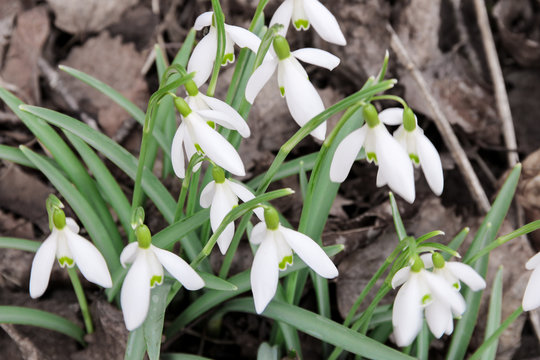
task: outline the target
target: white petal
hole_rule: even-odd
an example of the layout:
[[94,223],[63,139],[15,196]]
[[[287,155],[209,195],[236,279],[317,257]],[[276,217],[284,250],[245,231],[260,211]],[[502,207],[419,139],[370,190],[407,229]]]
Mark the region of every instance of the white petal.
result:
[[261,222],[255,225],[252,230],[250,236],[249,240],[252,244],[256,245],[261,243],[265,238],[267,235],[267,227],[265,222],[261,220]]
[[[241,202],[246,202],[251,200],[256,196],[246,186],[242,184],[235,181],[229,180],[227,178],[226,182],[234,193],[243,201]],[[261,207],[257,207],[254,211],[259,220],[264,221],[264,211]]]
[[155,246],[151,245],[150,249],[151,249],[159,261],[171,275],[175,278],[188,290],[197,290],[205,286],[204,281],[196,271],[187,263],[181,258],[172,252],[161,249]]
[[457,278],[462,281],[473,291],[477,291],[485,288],[486,284],[485,280],[471,267],[469,265],[457,262],[447,262],[445,265],[451,272]]
[[255,53],[257,53],[260,45],[261,41],[255,34],[243,28],[236,26],[229,25],[225,25],[225,29],[227,33],[231,38],[233,42],[242,48],[248,48]]
[[443,171],[440,157],[436,149],[426,136],[419,132],[417,132],[416,140],[417,150],[421,166],[425,177],[432,191],[438,196],[442,194],[444,183]]
[[66,220],[66,226],[73,232],[77,234],[79,233],[80,229],[79,225],[77,223],[73,218],[69,217],[67,217]]
[[540,305],[540,268],[535,268],[530,277],[526,287],[522,303],[523,311],[529,311],[538,308]]
[[393,126],[402,124],[403,122],[403,108],[395,107],[391,107],[393,108],[389,108],[385,109],[378,114],[379,120],[384,123],[384,124]]
[[[216,185],[216,189],[210,210],[210,219],[212,230],[216,231],[221,224],[225,216],[232,210],[233,206],[237,205],[237,201],[233,201],[226,193],[225,185],[223,184]],[[223,255],[225,255],[234,235],[234,229],[235,231],[234,223],[230,223],[218,238],[217,242],[220,250]]]
[[466,308],[465,302],[461,294],[446,281],[442,278],[429,272],[426,270],[423,271],[423,276],[427,283],[432,294],[436,299],[436,301],[442,301],[453,309],[451,310],[458,315],[462,315]]
[[304,48],[292,52],[293,56],[302,61],[318,66],[323,67],[329,70],[332,70],[339,65],[340,59],[336,56],[326,51],[314,48]]
[[414,203],[415,195],[414,176],[412,164],[407,154],[399,144],[388,132],[383,125],[379,125],[382,126],[375,131],[376,141],[376,153],[379,165],[384,171],[384,179],[392,190],[410,203]]
[[448,306],[443,303],[439,301],[434,301],[425,308],[425,314],[428,325],[430,330],[437,339],[441,337],[445,332],[447,328],[449,321],[452,321],[452,314],[451,310]]
[[256,311],[258,314],[262,313],[275,294],[278,282],[279,272],[277,254],[275,244],[271,237],[271,234],[267,234],[266,239],[262,241],[255,255],[251,270],[250,278]]
[[185,176],[185,161],[184,157],[183,144],[185,133],[185,124],[181,123],[178,128],[176,132],[172,142],[171,153],[171,160],[174,172],[175,172],[176,176],[183,179]]
[[239,176],[245,176],[245,172],[243,163],[235,148],[221,135],[204,122],[198,120],[190,122],[196,135],[196,140],[207,156],[219,166],[232,173]]
[[[282,60],[284,73],[284,80],[285,96],[288,108],[294,120],[301,126],[305,125],[307,122],[324,110],[324,105],[319,95],[314,87],[308,79],[295,69],[291,62],[287,60]],[[320,140],[324,140],[326,132],[326,122],[324,122],[310,133],[311,135]]]
[[124,317],[126,328],[131,331],[139,327],[144,321],[148,312],[150,297],[150,274],[145,253],[141,252],[130,268],[124,280],[121,291],[121,305]]
[[264,61],[253,73],[249,79],[246,86],[245,95],[247,101],[252,104],[258,94],[274,73],[278,63],[278,59],[270,59]]
[[299,232],[280,226],[279,229],[289,245],[307,265],[322,277],[331,279],[338,276],[338,270],[334,264],[318,244],[308,236]]
[[540,265],[540,252],[539,252],[529,259],[525,265],[525,268],[529,270],[533,270],[534,269]]
[[203,190],[201,192],[200,199],[200,203],[201,207],[206,208],[210,207],[212,200],[214,196],[215,188],[215,181],[211,181],[211,182],[207,184]]
[[52,234],[48,236],[38,249],[32,263],[30,278],[29,291],[32,298],[40,297],[45,291],[48,285],[49,280],[56,253],[58,230],[54,229],[53,230]]
[[275,24],[283,24],[283,30],[277,34],[284,36],[287,32],[288,27],[292,17],[293,7],[293,0],[285,0],[277,9],[272,17],[270,22],[269,27],[273,26]]
[[251,134],[248,126],[244,119],[240,117],[238,118],[232,117],[225,113],[220,111],[212,110],[200,110],[196,112],[206,120],[212,121],[226,128],[238,131],[242,137],[247,137]]
[[395,273],[391,281],[392,288],[395,289],[399,286],[401,285],[408,280],[411,274],[410,267],[408,266],[403,268],[402,268]]
[[367,126],[364,126],[352,132],[343,139],[336,149],[331,163],[330,172],[330,179],[334,182],[343,182],[346,178],[365,140],[367,130]]
[[304,10],[310,23],[311,23],[318,34],[326,41],[339,45],[346,45],[346,41],[337,21],[333,14],[317,0],[304,0]]
[[250,136],[250,130],[244,118],[231,106],[225,102],[215,98],[200,94],[200,95],[211,109],[219,111],[226,114],[231,120],[228,122],[234,125],[233,129],[235,129],[239,132],[241,136],[246,137]]
[[188,63],[187,70],[188,73],[195,72],[193,80],[198,87],[205,83],[212,73],[213,65],[215,60],[217,48],[217,43],[216,32],[211,31],[200,41],[194,49]]
[[135,259],[135,257],[139,248],[138,243],[137,241],[136,241],[129,244],[125,247],[120,255],[120,259],[121,265],[125,268],[128,263],[132,263]]
[[420,257],[424,264],[424,268],[429,269],[429,268],[433,268],[434,264],[433,266],[432,254],[430,253],[425,253],[420,256]]
[[203,28],[212,24],[212,19],[213,13],[212,11],[208,11],[203,13],[196,18],[195,23],[193,27],[196,31],[200,31]]
[[105,288],[110,288],[112,285],[112,280],[105,260],[97,248],[89,241],[79,235],[68,230],[66,230],[66,237],[68,246],[73,256],[75,262],[77,266],[86,279]]
[[417,276],[412,276],[400,289],[395,299],[392,314],[392,323],[394,327],[394,334],[397,345],[401,347],[407,346],[411,344],[421,330],[422,324],[421,290],[420,289]]

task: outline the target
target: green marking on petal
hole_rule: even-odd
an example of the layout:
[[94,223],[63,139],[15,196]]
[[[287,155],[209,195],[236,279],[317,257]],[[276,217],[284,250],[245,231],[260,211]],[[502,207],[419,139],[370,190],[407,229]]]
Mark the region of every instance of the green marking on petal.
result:
[[279,266],[280,270],[284,270],[286,269],[288,265],[292,265],[293,263],[293,256],[291,255],[287,256],[285,256],[279,264]]
[[214,129],[215,129],[215,122],[211,121],[207,121],[207,124]]
[[70,268],[74,266],[74,260],[67,256],[64,256],[59,259],[58,259],[60,266],[64,268],[66,266]]
[[295,21],[294,22],[294,26],[296,29],[297,30],[306,30],[308,29],[310,25],[309,20],[305,19],[299,19]]
[[198,143],[195,143],[194,145],[196,149],[199,153],[204,154],[204,152]]
[[286,96],[285,95],[285,91],[284,87],[280,87],[279,89],[282,97]]
[[234,53],[228,53],[223,56],[222,62],[222,66],[227,65],[227,63],[233,63],[234,61]]
[[422,297],[422,305],[425,305],[430,302],[432,298],[430,294],[427,294]]
[[455,282],[457,283],[453,283],[452,286],[458,290],[460,289],[460,285],[459,282]]
[[379,163],[378,162],[377,158],[376,153],[372,152],[368,152],[370,153],[367,153],[367,160],[370,162],[375,161],[375,163]]
[[418,155],[414,154],[410,153],[412,154],[409,154],[410,159],[416,164],[420,164],[420,161]]
[[163,281],[163,276],[154,275],[150,280],[150,287],[152,288],[156,286],[157,285],[161,285]]

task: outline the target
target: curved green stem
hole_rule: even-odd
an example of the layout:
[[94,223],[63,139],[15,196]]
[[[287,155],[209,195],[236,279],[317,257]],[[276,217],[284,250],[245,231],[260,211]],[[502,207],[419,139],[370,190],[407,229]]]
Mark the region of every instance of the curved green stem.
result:
[[371,99],[372,101],[383,100],[390,100],[395,101],[401,104],[404,108],[409,106],[407,104],[401,97],[393,95],[378,95],[380,96],[375,96]]
[[86,298],[81,284],[76,270],[73,266],[73,269],[68,267],[67,270],[75,292],[76,296],[78,300],[83,318],[87,333],[90,334],[94,332],[91,316]]

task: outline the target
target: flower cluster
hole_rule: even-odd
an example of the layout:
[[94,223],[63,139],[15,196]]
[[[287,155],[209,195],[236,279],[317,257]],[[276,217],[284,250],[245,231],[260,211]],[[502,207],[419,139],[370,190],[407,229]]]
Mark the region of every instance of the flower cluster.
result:
[[[407,346],[411,344],[421,330],[423,321],[423,311],[430,331],[438,339],[444,334],[451,334],[453,330],[453,316],[460,317],[466,309],[465,301],[460,293],[460,281],[464,282],[474,292],[485,288],[486,284],[483,278],[476,273],[474,269],[465,264],[456,262],[446,262],[440,253],[426,254],[415,258],[413,264],[397,271],[392,279],[392,288],[402,285],[395,298],[392,316],[392,321],[395,341],[398,346]],[[434,271],[427,271],[430,267]]]

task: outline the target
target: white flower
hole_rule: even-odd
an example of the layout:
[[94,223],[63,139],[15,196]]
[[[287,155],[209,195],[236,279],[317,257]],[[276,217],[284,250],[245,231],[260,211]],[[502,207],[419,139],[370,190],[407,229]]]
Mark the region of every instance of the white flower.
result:
[[312,269],[323,278],[335,278],[338,274],[338,270],[320,246],[307,236],[291,229],[283,227],[279,222],[277,212],[272,208],[266,208],[264,214],[265,220],[256,225],[251,232],[250,242],[254,244],[260,244],[255,255],[252,266],[250,278],[256,312],[262,313],[275,294],[278,282],[280,270],[285,270],[288,264],[293,264],[293,250]]
[[416,117],[410,108],[405,109],[399,108],[389,108],[382,111],[379,115],[380,120],[386,124],[391,125],[401,125],[393,134],[394,137],[406,151],[415,166],[421,166],[425,177],[430,187],[435,194],[439,196],[443,192],[444,183],[443,172],[440,157],[436,149],[429,139],[424,134],[423,130],[418,127]]
[[[215,232],[225,217],[234,207],[238,205],[238,197],[244,202],[246,202],[254,198],[254,195],[243,185],[225,178],[223,170],[214,166],[213,171],[214,181],[211,181],[201,192],[200,203],[203,208],[210,208],[210,221],[212,230]],[[217,243],[222,254],[225,255],[234,235],[235,227],[232,221],[225,229],[217,239]],[[263,220],[263,213],[261,208],[257,208],[255,212],[259,219]]]
[[31,270],[29,291],[32,298],[40,297],[45,291],[47,287],[55,257],[57,258],[61,267],[72,267],[76,264],[83,275],[87,280],[106,288],[110,288],[112,285],[111,277],[105,260],[97,248],[89,241],[78,235],[79,228],[75,221],[71,218],[66,218],[62,210],[57,209],[54,214],[52,232],[38,249],[33,261]]
[[124,280],[121,291],[121,305],[126,326],[129,331],[133,330],[140,326],[146,318],[150,302],[150,289],[157,285],[162,285],[164,273],[163,267],[188,290],[197,290],[201,288],[205,285],[203,280],[192,267],[181,258],[169,251],[164,250],[150,244],[150,234],[147,227],[143,225],[137,231],[142,228],[147,234],[146,243],[147,247],[141,246],[138,241],[128,244],[121,253],[120,260],[124,268],[128,262],[132,264]]
[[422,261],[418,258],[414,265],[400,269],[394,276],[392,280],[392,287],[395,288],[403,284],[395,298],[392,316],[392,321],[396,344],[401,347],[410,345],[419,333],[422,327],[422,312],[426,307],[426,319],[431,330],[436,329],[435,335],[440,337],[438,328],[444,332],[450,329],[453,314],[459,316],[464,313],[466,306],[465,302],[460,293],[443,278],[424,269]]
[[[245,129],[242,124],[246,126],[244,121],[229,116],[228,114],[213,110],[203,110],[193,111],[182,98],[175,98],[174,102],[181,114],[182,122],[178,128],[173,139],[171,151],[171,160],[175,174],[180,178],[184,178],[185,174],[185,170],[184,147],[187,157],[188,162],[196,152],[203,153],[215,163],[226,170],[236,175],[241,176],[245,176],[245,171],[243,163],[235,148],[207,122],[214,122],[228,128],[236,130],[245,135]],[[200,98],[209,101],[205,104],[217,104],[208,97],[204,97],[200,94]],[[198,169],[199,164],[194,170]],[[192,102],[198,101],[192,99]]]
[[274,14],[270,22],[270,26],[278,23],[284,26],[282,35],[285,36],[290,21],[292,21],[294,27],[298,30],[307,30],[312,23],[316,32],[326,41],[339,45],[346,45],[346,41],[336,19],[328,9],[317,0],[285,0],[278,8]]
[[533,270],[526,287],[524,295],[522,302],[522,306],[524,311],[530,311],[535,309],[540,306],[540,253],[538,253],[530,258],[525,265],[526,270]]
[[344,138],[335,151],[330,170],[330,179],[334,182],[343,182],[347,176],[362,146],[364,147],[368,162],[374,161],[379,167],[377,178],[377,186],[380,187],[387,184],[396,193],[410,203],[414,203],[415,195],[414,174],[411,162],[405,151],[391,135],[383,124],[386,119],[378,118],[376,110],[372,104],[364,106],[363,110],[366,123],[359,129],[352,132]]
[[[283,36],[275,36],[273,44],[273,50],[276,55],[268,54],[263,62],[254,72],[248,81],[245,94],[247,101],[253,104],[255,98],[273,74],[277,67],[277,76],[281,95],[285,97],[288,108],[294,120],[302,126],[324,110],[324,105],[318,93],[309,80],[306,72],[297,59],[332,70],[340,63],[339,58],[323,50],[312,48],[306,48],[290,52],[289,45]],[[326,132],[326,121],[313,131],[311,135],[318,139],[324,140]]]
[[[187,70],[188,73],[195,71],[195,75],[193,79],[198,86],[204,84],[211,75],[217,51],[217,29],[213,23],[213,12],[205,12],[198,17],[195,22],[194,29],[198,31],[207,26],[211,26],[208,35],[204,36],[194,49],[188,63]],[[226,42],[224,55],[222,65],[234,62],[234,43],[243,48],[246,47],[257,53],[260,43],[260,39],[254,34],[247,30],[240,27],[225,24]]]

